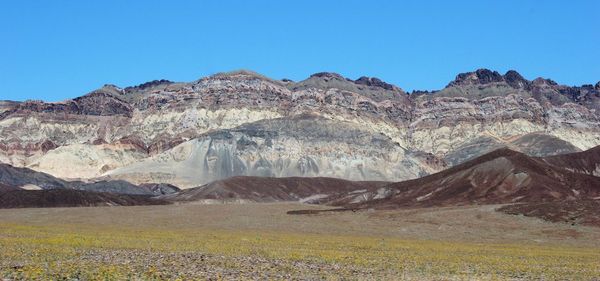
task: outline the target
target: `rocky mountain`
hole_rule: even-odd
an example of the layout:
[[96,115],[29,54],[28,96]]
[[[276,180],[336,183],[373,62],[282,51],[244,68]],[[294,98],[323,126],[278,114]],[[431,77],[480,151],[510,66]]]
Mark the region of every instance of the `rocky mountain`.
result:
[[200,183],[206,183],[239,175],[270,177],[289,177],[298,176],[317,177],[321,176],[341,178],[352,180],[375,179],[389,180],[397,178],[414,178],[425,174],[424,169],[431,171],[438,169],[423,157],[409,153],[388,137],[348,121],[337,121],[313,115],[296,115],[292,117],[263,120],[249,123],[230,129],[225,129],[207,133],[164,152],[130,165],[107,172],[106,176],[113,179],[125,179],[135,183],[152,182],[171,182],[178,186],[192,187]]
[[376,78],[363,77],[353,80],[334,73],[318,73],[300,82],[274,80],[249,71],[240,71],[217,74],[187,83],[158,80],[127,88],[108,85],[81,97],[61,102],[26,101],[22,102],[0,102],[0,162],[19,167],[26,167],[64,179],[79,180],[126,180],[137,184],[162,182],[188,188],[239,175],[252,176],[294,177],[299,176],[332,177],[363,181],[401,181],[431,174],[481,155],[497,147],[507,147],[538,156],[585,150],[600,144],[600,84],[572,87],[560,85],[548,79],[527,80],[513,70],[503,75],[493,71],[483,69],[459,75],[442,90],[408,94],[400,88]]

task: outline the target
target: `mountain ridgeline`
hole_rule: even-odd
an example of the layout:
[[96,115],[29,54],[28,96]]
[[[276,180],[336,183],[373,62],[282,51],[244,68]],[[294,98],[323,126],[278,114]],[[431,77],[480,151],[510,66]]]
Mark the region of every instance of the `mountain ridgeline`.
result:
[[569,87],[542,77],[529,81],[513,70],[504,74],[484,69],[460,74],[443,89],[430,92],[418,91],[408,94],[399,87],[371,77],[361,77],[355,80],[333,73],[317,73],[302,81],[276,80],[248,71],[221,73],[187,83],[158,80],[127,88],[108,85],[77,98],[60,102],[27,101],[23,102],[0,101],[0,162],[41,172],[66,180],[89,182],[124,180],[135,185],[162,183],[188,189],[235,176],[286,177],[324,177],[358,181],[384,181],[395,182],[423,177],[470,160],[499,148],[508,148],[536,157],[584,151],[600,144],[600,84]]

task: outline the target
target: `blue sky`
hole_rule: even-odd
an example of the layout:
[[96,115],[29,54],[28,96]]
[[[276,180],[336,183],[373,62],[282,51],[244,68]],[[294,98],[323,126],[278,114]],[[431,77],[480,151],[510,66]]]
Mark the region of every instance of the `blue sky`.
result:
[[600,1],[541,1],[525,0],[491,1],[167,1],[18,1],[0,0],[0,99],[20,100],[33,99],[57,101],[82,95],[107,83],[126,86],[162,78],[177,81],[189,81],[218,72],[240,69],[250,69],[274,78],[303,79],[315,72],[330,71],[352,78],[364,75],[378,77],[406,89],[438,89],[446,85],[457,73],[482,68],[489,68],[503,72],[514,68],[527,78],[547,77],[570,86],[600,81]]

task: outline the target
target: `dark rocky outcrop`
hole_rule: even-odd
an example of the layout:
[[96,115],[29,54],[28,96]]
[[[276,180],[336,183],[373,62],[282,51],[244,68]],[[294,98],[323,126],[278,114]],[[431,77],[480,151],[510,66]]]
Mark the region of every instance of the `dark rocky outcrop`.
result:
[[321,72],[310,75],[310,78],[314,78],[333,79],[350,81],[353,81],[347,78],[346,78],[341,75],[337,73],[329,72]]
[[374,77],[369,77],[363,76],[353,82],[357,84],[375,87],[379,87],[388,90],[399,90],[399,88],[391,84],[385,82],[379,79]]
[[142,184],[138,186],[149,191],[153,194],[158,195],[164,195],[173,194],[182,190],[175,186],[170,184],[160,183],[149,183],[145,184]]
[[488,69],[479,69],[473,72],[460,73],[456,76],[455,80],[449,83],[447,87],[454,86],[458,86],[474,84],[487,84],[497,82],[504,82],[504,78],[501,74],[496,71],[492,71]]
[[530,82],[521,76],[518,72],[513,70],[510,70],[506,72],[506,73],[503,77],[503,78],[511,87],[519,89],[522,88],[528,88]]
[[54,177],[44,173],[34,171],[27,168],[19,168],[6,164],[0,164],[0,183],[10,186],[19,187],[27,185],[33,185],[43,189],[65,189],[70,187],[68,182]]
[[135,91],[145,90],[151,88],[162,85],[167,85],[175,83],[173,82],[165,79],[161,79],[159,80],[155,80],[147,82],[134,86],[124,88],[124,92],[127,93]]
[[517,71],[513,70],[509,70],[503,75],[502,75],[496,71],[494,71],[487,69],[478,69],[477,71],[471,72],[462,73],[458,74],[454,81],[450,82],[447,87],[452,87],[450,86],[458,87],[468,85],[484,85],[494,83],[500,83],[505,82],[513,88],[518,89],[528,89],[530,82],[522,76]]

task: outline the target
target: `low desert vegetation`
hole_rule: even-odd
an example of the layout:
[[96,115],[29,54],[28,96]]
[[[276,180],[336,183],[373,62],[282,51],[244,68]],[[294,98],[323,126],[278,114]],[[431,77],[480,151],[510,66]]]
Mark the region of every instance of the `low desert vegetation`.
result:
[[113,227],[86,225],[31,225],[0,222],[0,277],[9,280],[184,280],[206,278],[218,280],[266,278],[271,279],[390,279],[437,280],[592,280],[600,276],[600,249],[563,246],[454,242],[347,235],[293,233],[263,230],[246,231],[226,229],[194,229],[170,230],[148,227]]

